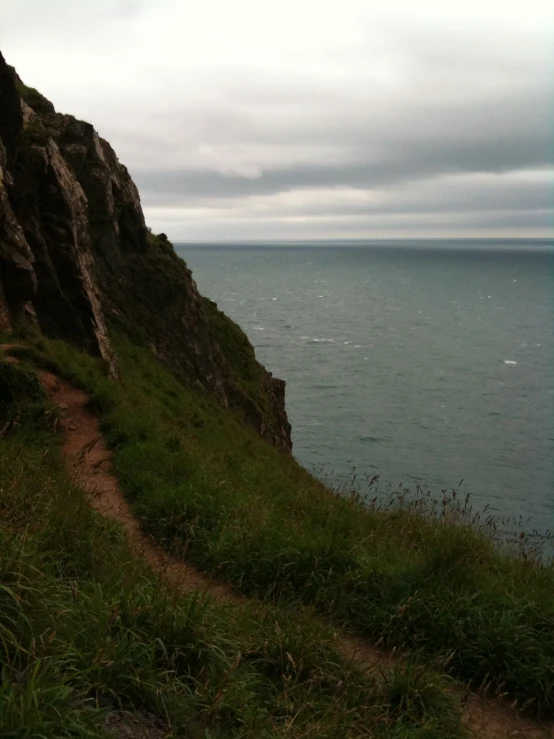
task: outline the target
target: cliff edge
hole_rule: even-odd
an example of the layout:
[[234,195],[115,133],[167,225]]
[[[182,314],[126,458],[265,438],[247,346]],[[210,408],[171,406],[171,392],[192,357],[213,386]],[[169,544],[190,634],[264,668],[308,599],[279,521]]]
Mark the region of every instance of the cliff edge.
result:
[[148,345],[154,354],[186,381],[199,384],[223,405],[237,408],[252,427],[279,447],[290,451],[292,445],[284,401],[285,382],[272,377],[256,360],[253,349],[243,332],[211,302],[200,296],[189,269],[163,234],[155,236],[146,227],[138,190],[108,142],[99,137],[92,125],[56,112],[53,105],[37,91],[25,85],[0,54],[0,329],[9,330],[22,319],[33,321],[46,336],[68,340],[105,360],[110,373],[115,379],[119,373],[109,334],[114,329],[124,332],[138,343]]

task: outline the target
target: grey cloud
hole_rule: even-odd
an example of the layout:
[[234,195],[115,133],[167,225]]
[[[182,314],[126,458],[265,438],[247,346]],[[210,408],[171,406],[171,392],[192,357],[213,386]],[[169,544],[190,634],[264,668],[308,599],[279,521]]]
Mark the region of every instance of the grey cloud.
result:
[[[235,208],[239,208],[242,202],[243,210],[267,218],[273,214],[291,217],[321,218],[372,215],[441,215],[445,214],[465,216],[472,213],[476,216],[494,212],[512,212],[554,213],[551,186],[545,182],[520,182],[512,180],[508,174],[503,182],[452,188],[447,186],[442,178],[425,182],[417,182],[414,187],[398,190],[377,192],[377,202],[355,198],[341,199],[341,190],[330,191],[326,202],[287,204],[283,207],[267,205],[260,211],[238,199],[232,201]],[[205,205],[215,211],[229,209],[229,201],[225,199],[207,201]],[[332,193],[336,193],[336,201],[332,200]],[[554,170],[549,173],[554,180]]]
[[[101,0],[91,4],[70,0],[6,2],[0,10],[0,40],[9,46],[8,60],[18,66],[29,85],[51,57],[55,61],[52,74],[43,73],[44,89],[58,108],[90,120],[112,144],[137,181],[149,218],[175,238],[233,232],[260,239],[267,228],[281,235],[347,234],[395,229],[552,229],[552,173],[554,169],[554,136],[553,81],[548,71],[553,58],[547,24],[539,25],[528,8],[520,12],[521,23],[489,23],[484,5],[458,22],[443,22],[435,6],[422,15],[419,9],[389,18],[360,15],[351,41],[336,47],[333,28],[325,49],[310,57],[312,34],[305,32],[306,63],[301,54],[295,68],[286,55],[286,39],[272,37],[268,26],[251,29],[258,57],[205,61],[203,43],[189,59],[186,22],[203,13],[201,0]],[[335,202],[328,191],[350,189],[375,195],[375,199],[341,196]],[[183,48],[177,35],[166,58],[166,34],[182,26]],[[551,173],[540,178],[518,176],[531,170]],[[293,23],[300,9],[283,4]],[[209,36],[216,21],[208,18],[204,31]],[[263,43],[266,36],[274,54],[266,56]],[[470,175],[497,175],[484,183]],[[151,33],[148,18],[157,22],[158,33]],[[237,24],[245,23],[237,1]],[[345,17],[354,5],[343,0]],[[459,12],[468,4],[453,2]],[[194,31],[202,41],[202,28]]]
[[330,167],[320,166],[300,167],[266,172],[258,179],[227,176],[211,171],[195,172],[151,171],[133,172],[145,202],[150,205],[164,203],[186,205],[188,197],[197,200],[209,198],[242,197],[258,195],[270,195],[305,188],[348,187],[370,189],[418,180],[422,178],[455,172],[504,172],[534,164],[538,163],[526,157],[513,160],[511,168],[504,160],[491,158],[490,152],[474,152],[473,157],[474,169],[464,157],[452,156],[450,163],[438,157],[431,161],[425,158],[402,161]]
[[[178,136],[170,142],[144,144],[155,160],[146,167],[129,163],[148,202],[158,201],[162,197],[231,197],[261,194],[269,195],[298,188],[345,186],[368,188],[450,173],[485,172],[501,173],[514,170],[550,167],[554,164],[553,123],[545,90],[527,90],[519,95],[433,108],[404,104],[387,119],[387,111],[372,112],[362,108],[330,114],[330,120],[313,123],[311,130],[304,120],[277,131],[270,123],[264,125],[230,114],[226,123],[219,116],[207,116],[197,127],[202,134],[184,134],[181,142]],[[254,163],[259,163],[260,176],[251,178],[216,171],[213,166],[201,168],[196,163],[178,168],[174,163],[183,149],[194,148],[198,140],[220,146],[222,157],[243,147]],[[125,148],[140,147],[127,137]],[[158,166],[165,161],[172,166]]]
[[[542,229],[551,229],[554,225],[552,213],[538,212],[517,213],[503,211],[484,214],[451,214],[441,217],[386,217],[380,216],[351,219],[340,219],[332,218],[321,220],[290,221],[279,219],[258,221],[250,220],[239,222],[218,219],[208,234],[202,221],[172,219],[163,221],[169,231],[177,234],[174,239],[187,241],[204,240],[213,241],[250,240],[366,238],[368,232],[379,238],[417,238],[449,236],[471,237],[479,235],[492,237],[505,235],[513,230],[516,235],[522,230],[529,235],[539,235]],[[149,221],[158,229],[162,222],[157,222],[154,215]]]

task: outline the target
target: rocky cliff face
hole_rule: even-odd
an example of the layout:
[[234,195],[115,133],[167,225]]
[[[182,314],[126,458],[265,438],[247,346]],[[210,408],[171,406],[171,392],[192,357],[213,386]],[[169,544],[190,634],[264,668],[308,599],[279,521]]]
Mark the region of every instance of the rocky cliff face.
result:
[[[238,327],[200,296],[190,272],[164,235],[154,236],[146,228],[137,188],[108,143],[99,137],[92,125],[55,112],[51,103],[33,89],[25,86],[0,54],[0,328],[9,330],[21,318],[34,321],[47,336],[64,338],[105,359],[113,378],[117,378],[117,362],[110,343],[110,328],[116,326],[141,343],[146,343],[161,360],[214,395],[221,404],[239,409],[251,425],[281,448],[291,449],[290,430],[284,406],[284,383],[274,378],[256,362],[252,348]],[[229,336],[241,346],[230,345]]]

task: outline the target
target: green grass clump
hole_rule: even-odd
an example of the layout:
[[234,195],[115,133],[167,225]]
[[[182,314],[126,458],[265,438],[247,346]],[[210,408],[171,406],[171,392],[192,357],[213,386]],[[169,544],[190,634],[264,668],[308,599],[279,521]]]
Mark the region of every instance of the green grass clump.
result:
[[[262,416],[266,418],[270,425],[273,421],[273,412],[269,406],[268,379],[265,369],[257,362],[253,347],[241,328],[218,309],[216,304],[207,298],[202,297],[202,303],[213,334],[229,365],[235,385],[243,392],[245,396],[252,399]],[[278,429],[271,429],[279,435]]]
[[[44,412],[45,400],[35,377],[26,366],[1,364],[0,389],[11,408],[34,408],[34,414],[12,427],[0,441],[0,729],[1,737],[111,737],[112,718],[131,714],[135,723],[151,713],[168,736],[221,739],[229,737],[337,737],[459,738],[463,735],[455,700],[448,694],[448,682],[429,671],[400,677],[393,673],[369,678],[337,653],[334,635],[298,603],[294,608],[269,606],[262,612],[252,606],[223,605],[197,594],[185,596],[167,589],[129,547],[120,526],[94,512],[68,478],[60,451],[61,438]],[[117,395],[126,391],[102,378],[101,365],[73,351],[66,368],[76,382],[98,383],[94,402],[108,413],[118,414]],[[168,453],[178,450],[177,438],[167,439]],[[50,346],[58,352],[65,351],[62,344]],[[138,436],[148,434],[146,424]]]
[[52,103],[37,90],[34,88],[28,86],[21,82],[16,82],[16,88],[22,99],[39,115],[48,115],[56,112]]
[[114,451],[114,468],[128,498],[144,526],[165,548],[188,558],[245,593],[278,604],[300,602],[319,611],[330,623],[411,651],[420,658],[446,661],[452,674],[476,685],[488,681],[540,714],[554,714],[554,572],[552,564],[529,555],[527,550],[502,547],[460,513],[456,503],[446,501],[433,512],[419,502],[368,509],[352,498],[334,495],[293,460],[261,440],[232,411],[221,409],[205,392],[180,384],[149,352],[120,336],[114,338],[123,380],[117,385],[101,374],[99,364],[63,343],[35,342],[32,354],[90,392],[104,432]]
[[45,396],[37,378],[35,373],[20,365],[5,360],[0,357],[0,408],[7,409],[19,406],[28,400],[33,402]]
[[154,234],[151,229],[148,229],[147,236],[147,243],[148,249],[152,252],[156,252],[161,255],[170,259],[174,262],[179,262],[184,263],[184,260],[180,260],[173,248],[173,246],[165,234]]
[[49,405],[46,400],[46,396],[36,376],[35,372],[21,365],[4,361],[0,355],[0,438],[7,434],[11,427],[23,424],[43,423],[46,418],[55,423],[57,413]]

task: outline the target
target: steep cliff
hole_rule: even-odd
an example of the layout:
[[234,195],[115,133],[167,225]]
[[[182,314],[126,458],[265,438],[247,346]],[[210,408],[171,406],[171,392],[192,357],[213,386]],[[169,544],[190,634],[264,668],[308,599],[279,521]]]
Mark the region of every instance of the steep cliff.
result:
[[9,330],[21,318],[34,321],[45,335],[68,340],[105,359],[112,377],[117,378],[117,360],[111,348],[110,332],[115,326],[138,342],[148,345],[158,358],[184,378],[200,385],[223,405],[237,408],[252,426],[279,447],[291,449],[290,430],[284,406],[284,382],[273,378],[255,359],[251,345],[237,326],[200,295],[190,272],[164,235],[154,236],[146,228],[138,192],[126,168],[118,160],[111,146],[87,123],[56,112],[52,104],[37,91],[25,85],[0,54],[0,328]]

